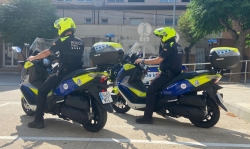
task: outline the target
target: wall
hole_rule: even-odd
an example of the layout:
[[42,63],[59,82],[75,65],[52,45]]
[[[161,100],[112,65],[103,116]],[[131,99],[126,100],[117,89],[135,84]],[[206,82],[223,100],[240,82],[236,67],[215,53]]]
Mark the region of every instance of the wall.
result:
[[[90,18],[92,19],[92,23],[91,24],[114,25],[130,25],[130,19],[133,18],[143,18],[143,22],[147,22],[152,25],[159,26],[164,26],[165,24],[165,19],[167,18],[171,20],[172,20],[173,16],[173,14],[172,10],[163,10],[165,11],[159,10],[160,11],[154,10],[139,10],[141,11],[133,10],[98,10],[94,10],[66,9],[58,9],[56,14],[60,17],[72,17],[75,22],[77,25],[81,25],[86,24],[85,21],[86,18]],[[176,18],[178,21],[178,18],[181,14],[184,11],[180,10],[176,10]],[[102,24],[102,19],[108,19],[108,23],[106,24]]]
[[[93,0],[93,2],[80,2],[76,0],[61,2],[57,2],[57,0],[52,0],[53,3],[61,4],[65,3],[63,4],[81,5],[94,5],[94,3],[98,4],[98,5],[100,4],[109,6],[108,5],[136,5],[134,6],[139,5],[153,5],[157,6],[158,5],[173,5],[173,2],[162,2],[159,0],[145,0],[145,2],[128,2],[128,0],[124,0],[123,2],[110,2],[107,0]],[[176,5],[186,5],[190,3],[188,2],[181,2],[181,0],[176,0]]]
[[3,4],[10,3],[10,1],[8,0],[0,0],[0,5]]
[[[124,2],[115,2],[117,3],[108,2],[108,0],[105,0],[105,5],[173,5],[173,2],[162,2],[159,0],[145,0],[145,2],[128,2],[128,0],[124,0]],[[176,4],[177,5],[186,5],[190,2],[181,2],[181,0],[175,0],[177,1]]]
[[3,64],[3,41],[1,37],[0,39],[0,68],[2,68]]
[[[84,62],[85,66],[89,66],[91,64],[89,61],[89,51],[92,45],[97,42],[104,42],[108,40],[109,39],[105,39],[105,34],[113,33],[116,37],[112,38],[112,41],[119,41],[122,45],[125,51],[125,52],[129,50],[132,45],[136,42],[140,42],[139,37],[140,37],[138,33],[137,32],[137,26],[132,26],[112,25],[77,25],[77,29],[75,35],[83,40],[85,45]],[[145,47],[147,56],[148,55],[158,55],[159,46],[160,42],[160,38],[157,37],[151,33],[149,36],[150,39],[148,43],[147,41]],[[180,37],[180,39],[178,43],[184,48],[184,47],[190,45],[184,40],[185,39]],[[191,53],[190,58],[190,63],[195,63],[195,55]],[[152,32],[156,27],[157,26],[152,26]],[[94,37],[96,38],[91,38]]]
[[[129,46],[131,46],[136,42],[140,42],[140,36],[137,32],[137,26],[133,26],[111,25],[77,25],[77,29],[75,35],[80,38],[93,37],[100,38],[104,38],[105,34],[109,34],[111,33],[115,35],[115,36],[116,37],[111,40],[116,41],[119,39],[120,43],[122,43],[126,51],[127,50],[129,49]],[[160,38],[159,38],[152,34],[152,32],[151,33],[149,36],[150,40],[146,44],[146,50],[148,53],[157,54],[160,41]],[[181,37],[179,42],[182,46],[183,47],[187,46],[189,44],[182,38]],[[156,26],[152,26],[152,31],[157,28],[156,27]]]

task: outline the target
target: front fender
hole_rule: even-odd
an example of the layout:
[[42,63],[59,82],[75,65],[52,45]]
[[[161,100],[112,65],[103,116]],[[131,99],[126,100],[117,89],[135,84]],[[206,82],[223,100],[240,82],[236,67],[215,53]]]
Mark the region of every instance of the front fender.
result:
[[119,94],[119,90],[117,86],[113,87],[111,94],[112,95],[118,95]]
[[110,113],[113,113],[113,109],[111,103],[103,104],[100,97],[99,96],[99,92],[100,92],[97,87],[98,86],[93,86],[88,89],[90,93],[94,96],[95,100],[97,100],[97,101],[99,104],[101,106]]
[[119,90],[117,86],[116,86],[112,88],[111,95],[113,100],[113,104],[117,102],[119,97]]

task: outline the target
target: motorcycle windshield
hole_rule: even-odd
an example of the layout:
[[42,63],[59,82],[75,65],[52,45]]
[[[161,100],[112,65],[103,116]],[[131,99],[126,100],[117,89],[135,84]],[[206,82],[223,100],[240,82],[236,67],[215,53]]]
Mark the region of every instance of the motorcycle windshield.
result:
[[138,43],[136,42],[127,53],[124,57],[124,58],[128,56],[130,56],[135,53],[144,54],[142,53],[143,51],[143,44],[142,43]]
[[50,39],[40,38],[37,37],[32,44],[29,51],[29,55],[30,55],[36,51],[39,52],[41,52],[45,50],[50,48],[53,44],[54,43],[54,39]]

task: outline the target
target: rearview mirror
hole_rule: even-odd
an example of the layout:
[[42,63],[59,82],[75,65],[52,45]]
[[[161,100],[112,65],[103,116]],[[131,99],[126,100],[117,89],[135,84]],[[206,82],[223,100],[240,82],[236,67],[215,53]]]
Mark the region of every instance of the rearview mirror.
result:
[[12,46],[12,50],[18,53],[21,53],[21,48],[20,48],[16,46]]

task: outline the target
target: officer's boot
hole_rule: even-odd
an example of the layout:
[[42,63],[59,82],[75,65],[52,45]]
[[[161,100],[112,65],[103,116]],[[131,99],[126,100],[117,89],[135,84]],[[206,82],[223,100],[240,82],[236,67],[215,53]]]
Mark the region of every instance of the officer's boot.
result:
[[155,100],[155,94],[153,94],[147,93],[146,102],[146,108],[144,112],[144,116],[137,119],[136,120],[137,123],[142,124],[153,124],[154,122],[153,123],[153,118],[152,118],[154,106]]

